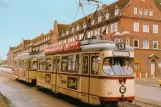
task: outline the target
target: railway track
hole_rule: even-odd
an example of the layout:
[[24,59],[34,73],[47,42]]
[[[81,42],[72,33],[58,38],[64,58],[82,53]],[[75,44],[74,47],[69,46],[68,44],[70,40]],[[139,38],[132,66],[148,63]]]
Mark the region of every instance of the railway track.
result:
[[[147,102],[143,102],[135,100],[135,101],[132,102],[134,103],[124,102],[119,102],[118,106],[119,105],[118,107],[161,107],[161,106],[160,106],[156,104],[151,104]],[[13,73],[7,72],[3,71],[5,70],[0,69],[0,75],[8,78],[13,79]]]

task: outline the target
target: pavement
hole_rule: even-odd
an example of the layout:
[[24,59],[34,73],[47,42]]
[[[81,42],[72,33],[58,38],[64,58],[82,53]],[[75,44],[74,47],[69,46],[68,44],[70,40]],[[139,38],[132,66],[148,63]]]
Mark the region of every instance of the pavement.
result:
[[135,84],[143,85],[148,86],[157,87],[161,87],[158,85],[158,81],[161,79],[158,77],[154,78],[156,79],[150,78],[146,78],[144,77],[140,78],[136,77],[135,80]]
[[11,79],[10,79],[3,77],[0,74],[0,90],[1,94],[8,98],[12,104],[11,104],[12,106],[10,107],[52,107],[75,107],[75,105],[73,105],[67,102],[57,98],[52,95],[47,94],[42,92],[43,91],[39,91],[34,87],[29,86],[18,82]]

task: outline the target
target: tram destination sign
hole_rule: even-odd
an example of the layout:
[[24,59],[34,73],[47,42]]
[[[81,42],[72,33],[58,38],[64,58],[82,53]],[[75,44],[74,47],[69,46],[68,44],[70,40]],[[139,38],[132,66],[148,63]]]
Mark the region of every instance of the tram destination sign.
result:
[[127,51],[113,51],[113,56],[116,56],[129,57],[130,55],[131,54]]

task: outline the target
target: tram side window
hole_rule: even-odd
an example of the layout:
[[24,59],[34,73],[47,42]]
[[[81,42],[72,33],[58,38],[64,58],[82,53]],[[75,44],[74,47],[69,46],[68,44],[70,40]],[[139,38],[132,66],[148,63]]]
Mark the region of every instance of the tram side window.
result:
[[61,62],[61,71],[64,72],[68,72],[75,73],[79,72],[79,55],[71,55],[69,56],[63,56]]
[[75,73],[79,72],[79,55],[72,55],[68,56],[68,72]]
[[83,59],[83,65],[82,70],[83,68],[82,72],[83,70],[83,74],[88,74],[88,56],[84,56]]
[[39,68],[39,70],[43,70],[43,65],[42,61],[44,60],[40,59],[38,64]]
[[61,65],[61,71],[63,72],[67,72],[67,69],[68,65],[67,64],[68,60],[68,56],[62,56]]
[[37,61],[34,61],[32,67],[33,70],[37,70]]
[[92,56],[91,61],[91,65],[92,63],[91,68],[91,74],[95,75],[98,74],[99,69],[98,56]]
[[43,70],[47,71],[51,71],[51,59],[50,58],[46,58],[45,60],[44,58],[43,65]]
[[54,72],[59,71],[59,64],[60,66],[59,62],[60,63],[59,59],[54,59],[53,62],[53,70]]
[[31,61],[29,61],[28,64],[28,68],[30,71],[31,67]]

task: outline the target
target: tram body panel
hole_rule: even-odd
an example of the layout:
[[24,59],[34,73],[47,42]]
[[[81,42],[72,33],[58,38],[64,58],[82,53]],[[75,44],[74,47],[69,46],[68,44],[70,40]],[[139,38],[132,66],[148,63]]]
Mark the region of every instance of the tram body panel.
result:
[[22,69],[20,69],[19,72],[19,80],[27,81],[26,80],[26,71]]
[[[119,79],[100,79],[99,84],[100,84],[99,93],[100,97],[107,98],[108,101],[112,101],[112,98],[117,98],[115,99],[119,98],[126,98],[130,97],[134,97],[134,79],[126,79],[126,83],[124,84],[123,82],[123,84],[119,82]],[[120,88],[121,86],[125,86],[126,87],[126,91],[123,95],[123,97],[122,96],[122,94],[120,92]]]
[[37,78],[36,85],[39,86],[49,89],[52,89],[52,84],[53,78],[52,74],[53,76],[52,72],[42,71],[37,71]]
[[56,89],[56,85],[57,79],[56,81],[56,76],[59,76],[54,72],[53,71],[52,78],[53,78],[52,81],[52,90],[53,92],[57,92]]
[[86,76],[81,76],[80,79],[81,90],[80,97],[81,101],[86,102],[87,104],[88,100],[88,96],[89,86],[88,88],[89,84],[89,78]]
[[35,70],[28,70],[30,71],[26,71],[26,77],[27,81],[26,82],[32,83],[34,81],[36,81],[37,74],[36,76],[37,71]]
[[57,80],[58,78],[57,82],[58,92],[72,97],[75,98],[79,98],[80,84],[80,78],[78,76],[68,75],[63,74],[59,73],[61,74],[58,74]]

